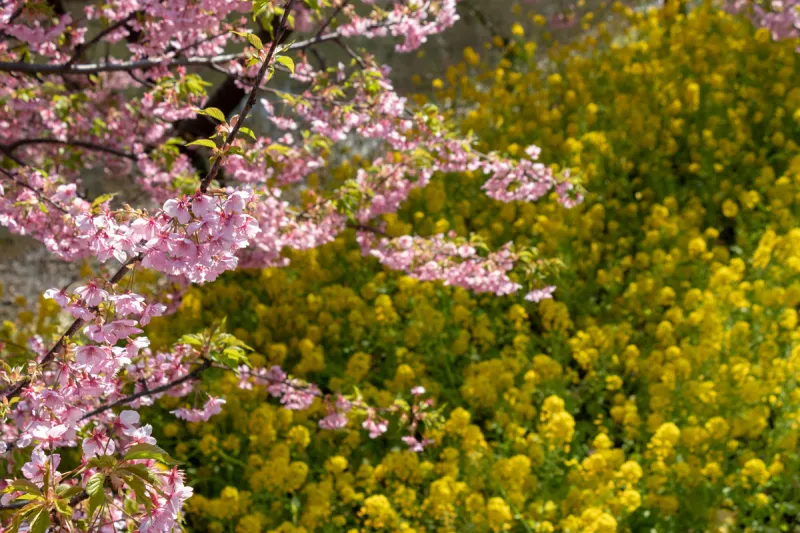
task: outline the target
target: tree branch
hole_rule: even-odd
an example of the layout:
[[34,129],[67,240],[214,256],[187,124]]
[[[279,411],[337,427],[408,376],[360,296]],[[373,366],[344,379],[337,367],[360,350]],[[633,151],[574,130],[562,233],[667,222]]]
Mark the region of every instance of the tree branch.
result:
[[[223,151],[231,145],[255,103],[257,95],[258,89],[262,82],[268,71],[278,45],[287,27],[286,25],[294,0],[288,0],[275,37],[272,42],[265,58],[254,81],[253,87],[249,94],[239,118],[237,122],[228,135],[222,148]],[[221,154],[215,161],[207,176],[201,181],[200,190],[203,194],[206,192],[210,184],[215,178],[222,164],[223,158]]]
[[8,179],[12,180],[15,184],[31,191],[42,201],[48,204],[64,214],[68,214],[68,211],[63,207],[57,204],[49,198],[44,193],[24,182],[3,168],[0,168],[0,170]]
[[134,11],[126,17],[116,22],[103,30],[90,40],[77,46],[76,47],[72,56],[64,66],[70,66],[77,62],[89,48],[96,44],[107,35],[118,29],[137,17],[140,11]]
[[163,392],[195,378],[212,365],[211,360],[206,359],[203,364],[184,376],[171,382],[152,389],[146,389],[128,396],[109,404],[97,408],[83,415],[79,421],[95,416],[113,408],[130,403],[140,398],[149,396]]
[[104,152],[113,155],[135,161],[137,156],[102,145],[91,142],[76,140],[70,140],[64,141],[53,138],[38,138],[36,139],[21,139],[13,142],[3,147],[6,153],[13,151],[20,147],[37,144],[53,144],[65,146],[72,146],[86,149],[94,151]]
[[[41,64],[21,62],[0,62],[0,71],[33,74],[68,74],[85,75],[106,72],[138,70],[158,67],[191,66],[207,66],[234,61],[243,57],[243,52],[204,57],[172,57],[154,58],[132,61],[123,61],[116,63],[64,64]],[[319,43],[339,39],[343,36],[339,30],[316,37],[294,43],[288,47],[288,50],[298,50],[307,48]]]

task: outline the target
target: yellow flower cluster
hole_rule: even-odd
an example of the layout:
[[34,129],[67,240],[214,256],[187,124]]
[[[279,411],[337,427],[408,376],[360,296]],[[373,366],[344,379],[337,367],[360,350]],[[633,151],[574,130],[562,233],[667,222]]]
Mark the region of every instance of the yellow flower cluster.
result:
[[[285,411],[261,390],[241,390],[231,373],[207,373],[203,387],[228,399],[223,412],[204,424],[182,424],[166,413],[170,400],[142,415],[153,423],[160,443],[187,464],[197,494],[189,502],[188,526],[219,533],[404,532],[562,532],[566,533],[780,531],[800,513],[800,387],[800,333],[797,310],[800,300],[800,60],[792,42],[775,43],[746,21],[705,4],[692,10],[672,0],[660,9],[636,12],[620,4],[609,6],[625,22],[622,29],[599,24],[580,38],[539,53],[519,21],[508,44],[464,51],[464,61],[452,67],[435,83],[437,99],[452,103],[452,117],[477,134],[483,147],[521,156],[529,143],[542,146],[542,159],[583,178],[586,202],[568,211],[552,200],[531,204],[498,204],[481,195],[479,174],[437,176],[428,188],[416,191],[403,211],[386,217],[388,233],[476,232],[494,246],[513,240],[564,262],[554,299],[532,304],[520,299],[478,295],[386,271],[361,255],[351,236],[291,258],[290,268],[231,274],[207,288],[190,289],[177,315],[151,323],[152,339],[165,345],[226,315],[230,332],[254,347],[253,366],[282,365],[288,372],[348,394],[357,388],[370,404],[386,406],[418,384],[443,408],[444,424],[423,431],[435,443],[419,455],[406,450],[395,420],[386,436],[371,441],[356,418],[341,432],[320,431],[316,422],[327,413],[319,402],[308,412]],[[28,323],[51,336],[57,332],[48,321],[30,315]],[[5,325],[4,338],[24,344],[23,331]],[[337,171],[347,176],[360,162],[355,158]]]

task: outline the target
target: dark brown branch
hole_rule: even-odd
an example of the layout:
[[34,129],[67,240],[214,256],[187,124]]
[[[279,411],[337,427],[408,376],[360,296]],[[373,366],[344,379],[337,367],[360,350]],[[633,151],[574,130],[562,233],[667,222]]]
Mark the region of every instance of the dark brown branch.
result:
[[362,224],[348,223],[346,227],[353,229],[357,231],[363,231],[375,234],[381,236],[386,237],[390,237],[390,235],[383,231],[377,228],[370,226]]
[[[265,58],[254,81],[254,84],[246,101],[243,109],[237,122],[231,130],[226,139],[222,149],[223,151],[232,144],[251,110],[255,104],[259,87],[268,71],[278,45],[286,29],[286,25],[294,0],[288,0],[284,9],[284,13],[279,24],[278,31],[275,38],[272,42]],[[209,173],[201,182],[199,190],[205,194],[210,184],[215,178],[223,162],[223,157],[221,154],[215,161]]]
[[340,39],[336,39],[335,42],[347,52],[350,57],[356,61],[362,69],[366,69],[367,67],[366,63],[362,57],[358,54],[350,47]]
[[19,148],[27,145],[42,144],[52,144],[66,146],[72,146],[94,151],[103,152],[123,158],[135,161],[136,157],[135,155],[102,145],[91,142],[76,140],[70,140],[64,141],[52,138],[40,138],[36,139],[23,139],[10,143],[4,147],[6,152],[13,151]]
[[[181,66],[207,66],[229,62],[243,58],[243,53],[239,52],[206,57],[176,57],[154,58],[132,61],[122,61],[117,63],[63,64],[41,64],[21,62],[0,62],[0,71],[33,74],[68,74],[85,75],[106,72],[138,70],[164,66],[168,67]],[[318,37],[296,42],[289,46],[287,50],[298,50],[308,48],[322,42],[335,40],[343,37],[339,30]]]
[[138,399],[163,392],[193,379],[200,375],[204,371],[210,367],[212,363],[211,360],[206,359],[203,364],[184,376],[171,382],[152,389],[146,389],[128,396],[109,404],[97,408],[83,415],[80,420],[83,420],[95,416],[113,408],[128,404]]

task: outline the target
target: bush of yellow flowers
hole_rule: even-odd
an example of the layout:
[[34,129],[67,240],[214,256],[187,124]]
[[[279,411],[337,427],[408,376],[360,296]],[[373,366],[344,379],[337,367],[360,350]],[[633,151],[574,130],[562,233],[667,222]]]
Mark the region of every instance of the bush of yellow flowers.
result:
[[[253,366],[280,365],[292,374],[347,394],[357,389],[372,405],[386,405],[421,384],[441,409],[442,423],[425,431],[434,444],[414,454],[393,434],[371,441],[355,420],[344,431],[321,431],[316,424],[326,411],[321,404],[306,412],[285,411],[261,390],[239,390],[236,375],[219,373],[205,379],[208,391],[228,398],[223,412],[204,424],[182,423],[167,415],[155,430],[187,466],[197,494],[189,501],[189,528],[217,533],[406,532],[768,532],[797,531],[800,526],[800,328],[800,58],[795,41],[773,42],[768,32],[706,3],[691,10],[671,0],[662,8],[636,12],[617,3],[610,7],[626,21],[622,31],[596,24],[580,38],[539,52],[520,24],[501,48],[472,49],[435,84],[435,99],[452,106],[453,117],[478,134],[485,149],[507,149],[513,156],[531,143],[543,147],[542,159],[582,177],[587,199],[571,211],[554,202],[499,204],[480,194],[480,175],[438,176],[428,188],[416,191],[406,209],[385,219],[389,235],[478,232],[487,242],[535,245],[542,255],[563,261],[554,298],[538,302],[482,296],[386,271],[344,240],[292,257],[292,267],[235,274],[208,288],[191,288],[175,316],[152,323],[153,338],[170,345],[178,331],[199,330],[227,315],[227,329],[253,347]],[[336,171],[348,176],[360,162],[354,157]],[[164,399],[151,418],[174,407]],[[29,317],[38,328],[49,327],[46,318]]]

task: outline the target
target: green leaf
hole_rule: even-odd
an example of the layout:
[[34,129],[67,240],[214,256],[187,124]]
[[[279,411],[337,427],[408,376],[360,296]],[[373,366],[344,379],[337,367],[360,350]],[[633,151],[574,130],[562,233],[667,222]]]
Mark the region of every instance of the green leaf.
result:
[[201,146],[214,149],[218,148],[215,142],[209,139],[199,139],[186,144],[186,146],[190,146],[194,145]]
[[71,519],[73,512],[72,508],[70,505],[69,499],[64,498],[62,499],[56,499],[56,507],[57,511],[66,517]]
[[250,136],[253,140],[257,140],[255,135],[253,131],[249,128],[245,127],[240,127],[240,131],[246,135]]
[[260,50],[264,48],[264,46],[261,40],[258,35],[252,33],[248,33],[246,37],[249,43],[256,48]]
[[90,519],[92,518],[96,509],[101,507],[105,502],[106,496],[104,491],[100,489],[100,491],[89,497],[89,504],[88,515]]
[[155,445],[143,443],[139,443],[129,448],[124,457],[124,460],[143,459],[154,459],[167,464],[178,464],[175,460],[171,458],[167,452],[161,448]]
[[287,68],[288,68],[293,75],[295,71],[295,66],[294,62],[292,58],[288,56],[278,56],[274,58],[275,62],[282,64]]
[[49,214],[49,210],[45,204],[44,202],[39,202],[38,206],[40,210],[41,211],[45,214]]
[[40,495],[32,494],[24,494],[19,496],[14,500],[17,501],[30,501],[43,499],[44,498]]
[[27,480],[23,479],[17,479],[9,485],[9,487],[5,492],[20,491],[24,493],[35,494],[41,494],[39,487],[33,483]]
[[81,493],[84,490],[79,486],[72,486],[61,484],[56,489],[56,493],[59,497],[64,498],[71,498],[71,497]]
[[93,209],[99,207],[104,203],[114,198],[118,193],[108,193],[99,196],[93,200],[91,206]]
[[133,476],[126,480],[127,485],[133,490],[136,496],[136,500],[141,504],[148,506],[152,503],[150,498],[148,497],[145,484],[140,478]]
[[85,491],[91,496],[89,497],[95,496],[98,492],[102,493],[105,480],[105,474],[99,472],[92,475],[87,482]]
[[116,465],[117,461],[115,457],[108,455],[101,456],[97,456],[89,460],[88,465],[90,467],[112,467]]
[[148,469],[145,465],[141,464],[127,464],[121,468],[117,471],[130,473],[131,475],[136,476],[149,483],[150,484],[156,484],[158,481],[153,472]]
[[192,346],[199,346],[197,347],[203,346],[204,342],[200,336],[196,334],[185,334],[178,340],[177,344],[188,344]]
[[283,155],[287,154],[290,150],[291,149],[283,145],[277,144],[271,144],[266,148],[266,152],[268,153],[273,151]]
[[42,508],[36,516],[30,523],[30,533],[45,533],[47,529],[50,525],[50,517],[49,510]]
[[8,530],[8,533],[18,533],[20,525],[21,525],[22,517],[22,513],[17,513],[14,517],[11,526]]
[[224,113],[220,109],[213,107],[208,107],[210,108],[200,109],[196,110],[198,114],[209,116],[223,123],[227,122]]

